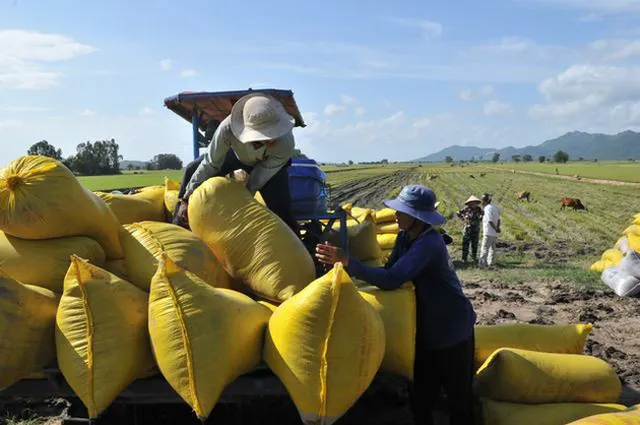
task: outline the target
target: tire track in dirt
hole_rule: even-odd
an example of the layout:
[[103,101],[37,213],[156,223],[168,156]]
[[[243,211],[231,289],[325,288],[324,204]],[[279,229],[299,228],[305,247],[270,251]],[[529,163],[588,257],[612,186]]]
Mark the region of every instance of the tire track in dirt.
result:
[[390,192],[403,186],[411,183],[412,180],[418,181],[416,167],[411,169],[401,170],[388,174],[357,180],[342,184],[331,190],[331,203],[337,205],[341,205],[348,202],[353,202],[354,206],[376,208],[380,208],[384,199],[388,198]]

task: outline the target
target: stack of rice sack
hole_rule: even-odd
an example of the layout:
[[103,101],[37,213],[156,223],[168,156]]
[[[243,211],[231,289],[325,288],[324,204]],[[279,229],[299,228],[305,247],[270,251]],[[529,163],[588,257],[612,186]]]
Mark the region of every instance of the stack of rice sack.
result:
[[602,255],[600,260],[597,261],[590,266],[590,270],[601,273],[607,268],[613,266],[617,266],[628,251],[633,250],[640,253],[640,213],[635,215],[630,225],[623,232],[622,237],[618,240],[613,248],[605,250]]
[[623,235],[616,243],[614,248],[606,250],[603,254],[601,259],[590,266],[590,270],[601,273],[601,279],[608,286],[619,296],[632,296],[640,294],[640,214],[636,214],[631,225],[624,230]]
[[[398,226],[395,220],[395,211],[387,208],[381,210],[377,210],[366,208],[355,207],[350,203],[342,205],[342,208],[349,214],[348,227],[354,227],[361,223],[368,221],[372,223],[376,241],[380,251],[376,252],[377,258],[366,261],[368,265],[379,266],[383,266],[386,262],[392,250],[399,231]],[[367,229],[367,235],[372,232]],[[359,240],[355,240],[354,243],[359,243]],[[371,253],[373,254],[375,250],[372,248]],[[367,236],[368,242],[371,236]]]
[[173,216],[178,200],[178,196],[180,183],[169,179],[165,177],[165,186],[157,185],[141,188],[138,192],[131,195],[126,195],[118,193],[110,193],[98,191],[93,192],[99,197],[108,205],[118,220],[121,225],[144,221],[172,222]]
[[640,424],[640,404],[620,412],[599,414],[582,419],[572,422],[567,425],[635,425]]
[[613,368],[602,360],[583,354],[585,343],[592,325],[577,325],[553,326],[514,324],[516,325],[476,326],[476,361],[477,371],[473,389],[481,401],[484,425],[516,424],[561,425],[594,415],[624,411],[627,407],[617,404],[621,391],[621,384]]
[[[384,265],[383,253],[377,241],[376,234],[376,225],[375,210],[352,207],[351,204],[347,204],[342,207],[348,212],[347,223],[348,249],[351,256],[371,266],[380,266]],[[341,245],[339,230],[340,230],[340,223],[336,222],[333,226],[335,232],[331,232],[328,237],[328,241],[335,245]]]

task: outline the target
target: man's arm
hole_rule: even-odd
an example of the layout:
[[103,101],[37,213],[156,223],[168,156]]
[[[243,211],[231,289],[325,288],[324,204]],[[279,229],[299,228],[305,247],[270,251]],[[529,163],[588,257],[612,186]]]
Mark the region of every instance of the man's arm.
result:
[[220,170],[227,152],[230,148],[229,134],[231,131],[228,119],[226,118],[216,130],[208,147],[204,158],[192,176],[186,188],[184,199],[187,199],[194,190],[209,178],[215,176]]
[[247,184],[247,188],[251,194],[255,194],[255,192],[261,189],[293,156],[295,144],[293,134],[290,133],[277,140],[273,150],[269,151],[269,156],[264,160],[257,163],[254,167],[249,176]]

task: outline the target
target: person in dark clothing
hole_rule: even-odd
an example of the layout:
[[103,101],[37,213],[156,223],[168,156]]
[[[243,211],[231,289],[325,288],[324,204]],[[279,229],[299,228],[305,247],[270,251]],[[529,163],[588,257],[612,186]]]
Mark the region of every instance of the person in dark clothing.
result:
[[480,231],[483,215],[483,211],[481,207],[481,200],[475,196],[471,196],[465,203],[465,207],[461,210],[457,212],[457,216],[464,221],[462,253],[462,258],[464,263],[467,263],[469,252],[469,247],[471,246],[473,264],[476,263],[478,258],[478,248]]
[[411,280],[415,287],[417,320],[414,373],[410,391],[411,406],[416,424],[425,425],[433,424],[432,412],[443,387],[449,403],[452,425],[474,425],[472,384],[474,373],[474,328],[476,317],[472,304],[463,292],[449,256],[443,236],[432,226],[440,226],[446,221],[434,208],[436,198],[434,193],[424,186],[412,185],[403,188],[397,199],[383,202],[386,206],[395,210],[400,230],[393,250],[385,267],[369,267],[331,244],[319,244],[316,249],[316,258],[329,266],[341,261],[350,275],[374,285],[384,290],[394,290]]
[[[174,223],[188,227],[188,202],[191,195],[203,182],[212,177],[224,176],[241,168],[250,175],[245,184],[252,196],[259,190],[267,207],[282,219],[298,235],[299,227],[292,210],[288,171],[295,148],[295,140],[293,134],[294,120],[278,100],[266,94],[256,93],[244,96],[235,103],[229,116],[224,119],[216,129],[206,153],[189,165],[180,192],[179,200],[174,217]],[[187,180],[187,173],[191,174]]]

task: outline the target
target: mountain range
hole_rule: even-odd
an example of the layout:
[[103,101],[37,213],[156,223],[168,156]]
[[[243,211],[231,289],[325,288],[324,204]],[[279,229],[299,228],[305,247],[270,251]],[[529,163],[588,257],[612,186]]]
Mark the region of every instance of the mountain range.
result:
[[494,153],[500,153],[500,160],[511,160],[512,156],[530,154],[536,161],[539,156],[551,157],[559,150],[569,153],[570,159],[582,158],[586,160],[617,160],[640,159],[640,133],[629,130],[614,135],[585,133],[577,131],[569,132],[557,138],[548,140],[537,146],[528,146],[517,148],[511,146],[501,149],[454,145],[437,152],[415,160],[414,162],[443,162],[448,155],[457,161],[480,160],[491,160]]

